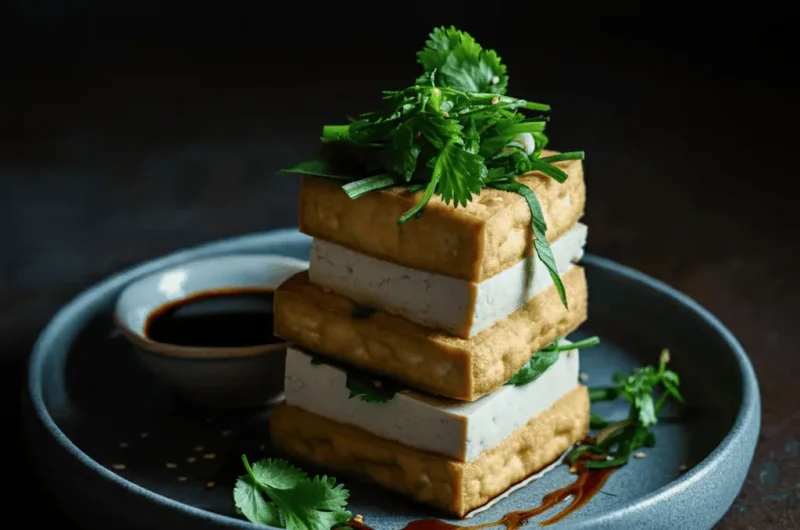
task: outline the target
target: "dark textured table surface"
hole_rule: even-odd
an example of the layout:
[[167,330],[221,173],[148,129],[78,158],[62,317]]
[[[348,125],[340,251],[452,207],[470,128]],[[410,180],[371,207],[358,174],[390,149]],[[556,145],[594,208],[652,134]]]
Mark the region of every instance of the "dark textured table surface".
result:
[[[57,308],[87,286],[120,269],[176,249],[216,239],[295,224],[297,180],[291,176],[275,176],[275,170],[312,153],[320,124],[340,121],[346,113],[367,109],[380,89],[398,87],[416,74],[412,55],[425,32],[414,30],[407,44],[378,33],[366,37],[372,52],[367,56],[352,38],[346,51],[275,39],[234,49],[159,45],[94,46],[85,55],[58,55],[59,50],[11,64],[1,85],[0,214],[4,242],[0,248],[0,360],[10,451],[20,451],[25,443],[16,437],[18,392],[23,364],[35,337]],[[554,148],[587,150],[589,250],[663,279],[706,306],[734,331],[750,355],[760,379],[763,403],[763,432],[747,483],[720,528],[800,528],[800,355],[800,283],[797,279],[798,235],[792,96],[798,88],[774,54],[771,63],[737,49],[704,47],[661,53],[659,44],[553,39],[547,54],[532,61],[523,42],[497,43],[512,73],[512,91],[555,105],[551,132]],[[38,489],[35,480],[20,470],[16,490],[27,499]]]

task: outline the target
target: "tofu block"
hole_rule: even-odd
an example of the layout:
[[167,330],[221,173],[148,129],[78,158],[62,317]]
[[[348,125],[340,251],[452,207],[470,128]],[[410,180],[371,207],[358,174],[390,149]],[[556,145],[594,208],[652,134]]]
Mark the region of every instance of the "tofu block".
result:
[[[309,278],[312,283],[328,288],[359,303],[380,309],[433,329],[439,329],[460,338],[469,338],[490,327],[526,304],[529,299],[553,285],[549,272],[542,262],[534,255],[522,259],[512,266],[478,283],[462,279],[410,268],[374,258],[331,242],[314,238],[310,257]],[[578,222],[551,245],[559,274],[563,274],[582,257],[587,235],[587,226]]]
[[441,509],[459,518],[484,505],[516,484],[557,460],[566,450],[587,434],[589,425],[589,401],[586,387],[579,385],[543,412],[515,431],[492,449],[481,454],[477,459],[465,463],[379,437],[359,428],[334,421],[293,406],[280,405],[271,413],[270,426],[272,440],[278,449],[294,458],[320,466],[338,474],[356,475],[418,501]]
[[400,317],[383,312],[366,309],[341,296],[310,283],[307,272],[302,272],[283,282],[275,292],[274,327],[276,335],[300,347],[376,374],[382,374],[421,391],[458,400],[472,401],[499,388],[525,364],[533,353],[573,331],[586,319],[588,293],[584,269],[574,265],[562,277],[568,297],[569,311],[563,306],[554,285],[533,297],[527,304],[490,328],[469,339],[463,339],[421,326]]
[[[485,188],[465,207],[445,205],[438,196],[431,200],[421,217],[398,226],[397,221],[402,214],[418,202],[423,192],[410,193],[400,186],[372,192],[356,199],[350,199],[341,188],[341,183],[322,178],[303,176],[299,201],[299,227],[302,232],[313,237],[332,242],[375,258],[411,268],[475,282],[481,282],[514,265],[533,252],[530,210],[524,198],[517,194]],[[539,200],[548,228],[546,235],[549,242],[554,242],[569,230],[583,216],[586,192],[581,161],[567,161],[555,164],[569,174],[564,184],[536,172],[519,177],[519,181],[531,188]]]
[[[343,367],[326,364],[316,357],[296,348],[289,348],[287,352],[285,380],[285,400],[287,404],[340,423],[358,427],[378,437],[398,441],[409,447],[438,453],[456,461],[472,462],[494,447],[578,386],[579,354],[577,350],[561,352],[557,361],[535,380],[523,386],[505,386],[473,403],[432,397],[409,389],[400,389],[386,402],[373,402],[351,394],[348,384],[348,371]],[[359,384],[374,384],[372,380],[354,379]],[[388,388],[386,384],[378,381],[379,387]]]

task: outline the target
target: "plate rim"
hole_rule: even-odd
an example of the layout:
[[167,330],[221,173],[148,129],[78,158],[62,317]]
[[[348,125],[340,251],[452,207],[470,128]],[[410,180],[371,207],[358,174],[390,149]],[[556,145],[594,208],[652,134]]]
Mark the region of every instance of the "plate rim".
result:
[[[157,493],[113,472],[81,450],[57,425],[45,403],[41,368],[53,344],[75,314],[89,309],[102,293],[159,270],[185,261],[229,253],[242,253],[266,239],[297,243],[311,238],[291,227],[225,238],[190,247],[137,263],[91,285],[75,296],[57,311],[37,337],[27,364],[25,391],[36,419],[52,438],[78,463],[119,487],[165,508],[178,510],[192,517],[241,529],[267,528],[281,530],[271,527],[256,525],[245,520],[204,510]],[[755,429],[760,430],[760,395],[758,379],[750,359],[733,333],[713,314],[693,299],[663,281],[627,266],[591,253],[586,253],[582,260],[586,265],[608,270],[647,287],[675,300],[689,309],[720,335],[734,356],[742,383],[742,397],[733,426],[718,445],[686,473],[646,495],[630,501],[612,511],[597,515],[579,523],[579,527],[608,525],[629,512],[636,512],[659,502],[708,478],[724,460],[725,456],[735,451],[740,440],[746,439],[755,422]]]

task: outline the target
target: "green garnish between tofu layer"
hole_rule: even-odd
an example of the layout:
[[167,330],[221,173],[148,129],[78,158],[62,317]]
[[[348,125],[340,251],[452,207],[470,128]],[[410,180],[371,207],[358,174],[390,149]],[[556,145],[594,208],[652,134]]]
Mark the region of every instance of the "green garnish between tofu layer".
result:
[[346,193],[354,199],[373,191],[400,185],[411,191],[424,191],[418,203],[397,219],[400,225],[420,216],[434,194],[453,207],[466,206],[482,188],[491,188],[516,193],[524,197],[531,211],[534,246],[538,257],[547,268],[565,307],[567,299],[546,234],[547,228],[541,206],[532,190],[517,180],[518,176],[536,170],[561,183],[567,179],[567,173],[553,164],[560,161],[585,159],[582,151],[567,152],[545,157],[540,156],[548,141],[545,130],[549,105],[506,96],[509,74],[496,51],[483,49],[470,35],[453,27],[434,29],[416,59],[424,70],[413,85],[402,90],[384,91],[380,109],[362,114],[348,124],[323,126],[322,148],[316,158],[280,171],[341,180]]
[[[564,343],[554,342],[533,355],[521,369],[504,384],[508,386],[524,386],[536,380],[557,361],[562,352],[589,347],[599,344],[599,338],[591,337],[574,343]],[[349,397],[376,404],[387,403],[392,400],[395,394],[403,388],[393,381],[385,381],[376,379],[348,368],[347,373],[346,386],[350,392]]]

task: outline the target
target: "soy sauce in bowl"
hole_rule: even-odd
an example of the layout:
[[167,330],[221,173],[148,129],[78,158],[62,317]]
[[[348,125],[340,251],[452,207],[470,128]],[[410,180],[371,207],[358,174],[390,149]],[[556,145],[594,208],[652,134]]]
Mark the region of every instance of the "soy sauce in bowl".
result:
[[217,348],[234,348],[247,347],[278,343],[283,341],[273,335],[273,302],[274,294],[271,289],[242,288],[210,291],[204,292],[164,305],[150,315],[145,325],[145,336],[153,341],[177,346]]

